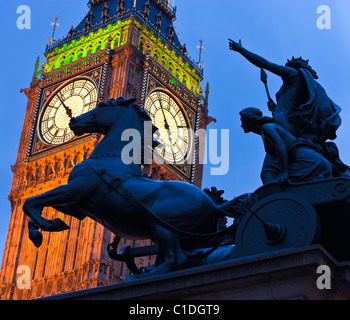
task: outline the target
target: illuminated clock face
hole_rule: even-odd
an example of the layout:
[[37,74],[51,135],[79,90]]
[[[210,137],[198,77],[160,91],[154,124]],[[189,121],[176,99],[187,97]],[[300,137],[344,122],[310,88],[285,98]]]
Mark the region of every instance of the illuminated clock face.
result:
[[40,122],[40,131],[42,139],[47,143],[53,145],[58,145],[66,142],[74,138],[74,134],[69,127],[70,115],[76,117],[89,111],[96,107],[98,94],[96,86],[92,81],[85,79],[79,79],[68,83],[61,87],[45,105]]
[[179,163],[185,161],[189,147],[189,135],[187,118],[181,107],[174,98],[164,91],[153,91],[147,98],[145,102],[145,109],[151,117],[153,121],[153,123],[159,130],[160,135],[157,140],[162,143],[163,146],[157,148],[157,152],[166,160],[171,163]]

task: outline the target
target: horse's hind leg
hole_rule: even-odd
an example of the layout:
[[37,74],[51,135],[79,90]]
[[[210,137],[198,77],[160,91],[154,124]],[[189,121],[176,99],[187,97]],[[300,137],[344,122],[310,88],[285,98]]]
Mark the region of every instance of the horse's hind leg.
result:
[[[63,213],[63,214],[71,216],[79,220],[83,220],[87,217],[85,216],[83,211],[77,206],[75,205],[68,205],[64,206],[60,206],[52,207],[56,210]],[[40,231],[39,230],[40,227],[36,224],[34,220],[31,219],[28,223],[28,225],[29,237],[36,247],[40,247],[42,243],[43,239],[43,237]]]
[[155,236],[155,241],[158,246],[158,250],[161,251],[162,257],[162,262],[151,271],[149,273],[152,275],[157,274],[161,274],[169,272],[175,270],[182,265],[186,263],[188,259],[181,247],[180,240],[178,235],[162,227],[157,224],[153,224],[153,228]]
[[41,216],[42,211],[44,207],[52,207],[72,203],[74,202],[71,194],[68,185],[64,185],[40,195],[29,198],[24,202],[23,209],[24,213],[28,216],[44,231],[57,232],[69,229],[69,228],[63,221],[59,219],[51,220],[46,219]]
[[51,207],[74,204],[76,201],[73,193],[69,185],[64,185],[45,193],[44,194],[29,198],[24,202],[23,209],[24,213],[31,218],[29,225],[28,223],[29,229],[30,237],[34,244],[38,247],[41,245],[42,237],[38,230],[40,227],[43,231],[56,232],[63,231],[70,228],[60,219],[49,220],[42,217],[41,214],[44,207]]

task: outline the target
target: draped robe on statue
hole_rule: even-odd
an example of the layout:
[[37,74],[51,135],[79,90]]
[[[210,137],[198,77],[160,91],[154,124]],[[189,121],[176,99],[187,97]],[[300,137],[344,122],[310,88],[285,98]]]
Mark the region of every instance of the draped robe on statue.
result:
[[328,96],[323,87],[316,81],[308,70],[301,68],[299,70],[297,78],[283,79],[284,83],[277,95],[277,106],[272,116],[297,137],[301,137],[313,135],[317,141],[313,142],[332,140],[336,139],[336,132],[341,124],[341,120],[340,116],[341,108],[334,103]]
[[[318,83],[307,69],[300,68],[297,77],[283,78],[283,85],[276,96],[277,100],[277,105],[273,113],[273,117],[285,128],[298,138],[304,138],[315,144],[315,147],[322,151],[322,149],[328,139],[333,140],[336,138],[336,132],[341,124],[341,118],[339,114],[342,110],[328,96],[323,87]],[[281,172],[278,160],[270,154],[266,155],[261,175],[262,180],[264,184],[274,182]],[[308,164],[301,173],[293,178],[294,182],[307,180],[308,181],[322,177],[315,169],[316,163],[312,165]],[[309,154],[307,154],[308,161],[312,160]],[[315,156],[314,161],[320,161]],[[307,171],[309,167],[310,172]]]

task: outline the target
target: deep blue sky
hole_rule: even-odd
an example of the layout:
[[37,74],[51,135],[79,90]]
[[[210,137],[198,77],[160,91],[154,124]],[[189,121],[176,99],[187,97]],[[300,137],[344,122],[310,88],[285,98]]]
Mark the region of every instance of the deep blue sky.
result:
[[[239,55],[228,50],[228,38],[241,39],[245,47],[277,63],[283,64],[292,56],[307,58],[320,77],[319,81],[334,101],[343,108],[342,114],[343,124],[338,133],[337,143],[340,149],[342,160],[350,165],[350,152],[348,146],[350,115],[349,103],[350,99],[350,62],[350,1],[345,0],[184,0],[175,0],[177,11],[176,30],[182,43],[186,43],[190,56],[198,61],[198,46],[200,38],[204,39],[205,80],[202,86],[209,80],[210,86],[209,108],[211,116],[217,119],[217,123],[210,124],[210,129],[230,129],[230,169],[225,176],[210,176],[210,163],[205,169],[203,187],[215,186],[226,191],[225,196],[229,199],[247,192],[251,192],[260,186],[260,171],[264,155],[261,139],[253,134],[246,135],[241,131],[238,112],[245,107],[259,107],[268,115],[265,90],[260,80],[259,70],[250,64]],[[12,176],[10,165],[14,165],[27,100],[25,95],[20,93],[20,89],[28,87],[32,77],[37,56],[43,54],[48,37],[52,32],[51,23],[58,14],[60,26],[57,31],[56,38],[65,35],[72,25],[76,25],[88,10],[87,4],[88,0],[0,0],[1,53],[0,102],[2,115],[0,119],[0,141],[2,153],[0,159],[1,180],[0,187],[0,259],[1,261],[10,215],[10,205],[7,199],[10,188]],[[31,30],[20,30],[16,28],[17,7],[21,5],[27,5],[32,9]],[[331,30],[318,30],[316,23],[319,16],[316,12],[319,5],[328,5],[331,10]],[[269,87],[273,95],[277,92],[281,84],[281,79],[269,73]]]

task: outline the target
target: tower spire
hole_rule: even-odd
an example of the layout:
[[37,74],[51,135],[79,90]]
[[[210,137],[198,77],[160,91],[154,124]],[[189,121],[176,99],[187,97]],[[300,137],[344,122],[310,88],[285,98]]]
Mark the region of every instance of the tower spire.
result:
[[205,47],[203,45],[204,42],[202,38],[199,42],[201,43],[199,44],[201,45],[197,46],[197,49],[201,50],[199,52],[199,67],[202,67],[202,54],[204,49],[205,51]]
[[90,7],[94,6],[101,3],[108,1],[106,0],[89,0],[88,5]]
[[57,23],[58,19],[59,19],[57,15],[56,14],[55,20],[56,21],[51,23],[51,24],[53,27],[53,33],[50,41],[50,45],[52,45],[52,41],[53,42],[56,30],[56,26],[57,27],[61,24]]

